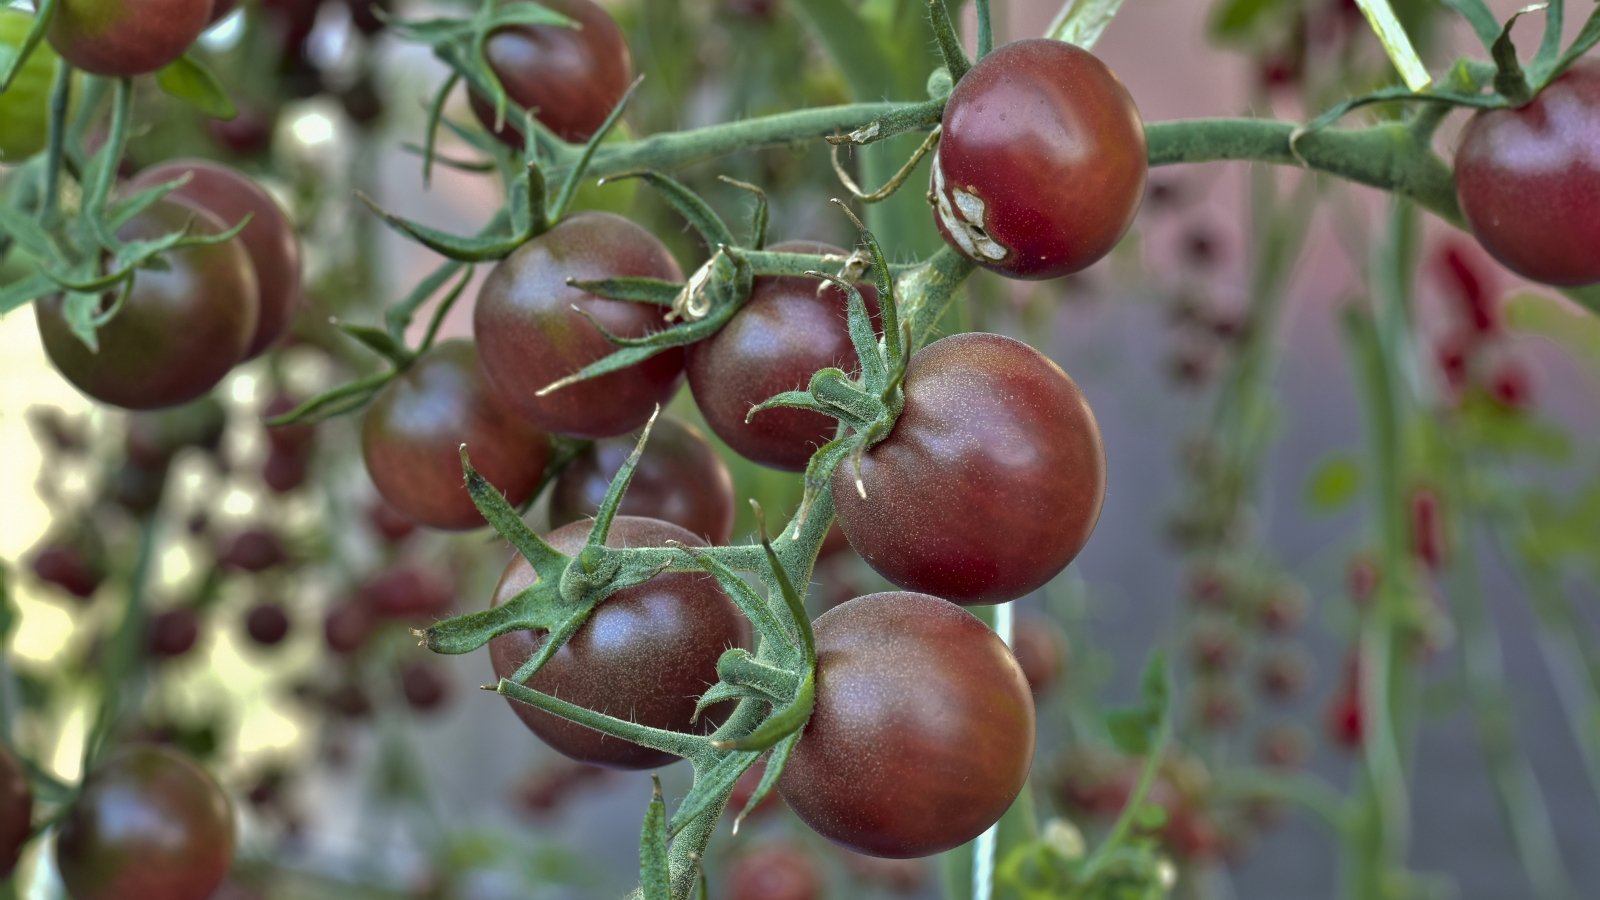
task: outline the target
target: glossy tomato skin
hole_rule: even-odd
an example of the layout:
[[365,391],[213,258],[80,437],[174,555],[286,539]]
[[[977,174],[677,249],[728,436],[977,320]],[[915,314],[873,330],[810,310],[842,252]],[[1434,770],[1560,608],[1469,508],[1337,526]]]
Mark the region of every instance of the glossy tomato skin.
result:
[[211,775],[182,753],[151,745],[133,745],[117,750],[98,764],[63,821],[56,846],[56,861],[69,895],[76,900],[126,900],[137,897],[170,900],[206,900],[223,881],[231,865],[234,847],[234,815],[228,799]]
[[[633,77],[629,48],[621,29],[604,9],[589,0],[549,0],[540,4],[577,22],[578,28],[544,25],[515,25],[494,30],[483,49],[490,67],[514,103],[530,111],[563,140],[580,143],[588,140],[599,128],[626,91]],[[494,131],[494,107],[491,99],[471,95],[471,107],[484,127]],[[522,147],[521,135],[510,126],[493,133],[504,142],[515,147]],[[508,105],[508,116],[517,113]]]
[[23,765],[10,748],[0,745],[0,880],[9,877],[15,868],[23,848],[29,838],[32,822],[33,796]]
[[1008,810],[1027,780],[1035,741],[1035,708],[1021,668],[999,637],[968,612],[939,598],[917,593],[893,592],[861,596],[824,613],[814,623],[817,657],[815,709],[778,783],[782,796],[802,821],[825,837],[861,854],[894,858],[921,857],[953,848],[978,836]]
[[[713,545],[726,545],[731,538],[735,512],[732,476],[724,462],[700,430],[672,416],[662,415],[656,422],[618,510],[621,514],[662,520],[680,526]],[[550,496],[550,521],[555,527],[594,516],[614,477],[632,451],[637,437],[628,436],[595,442],[575,457],[553,484]]]
[[549,457],[549,438],[527,422],[490,387],[479,366],[477,349],[469,340],[453,340],[437,343],[382,389],[362,416],[362,453],[368,471],[384,500],[412,520],[438,529],[465,530],[486,524],[466,489],[459,449],[465,443],[474,467],[515,506],[525,503],[539,484]]
[[191,180],[167,195],[169,199],[212,213],[229,229],[249,215],[250,221],[237,237],[250,257],[255,274],[260,311],[246,358],[257,356],[287,333],[300,300],[302,267],[300,241],[285,211],[270,194],[246,175],[226,165],[199,159],[185,159],[166,162],[139,172],[126,187],[127,193],[156,186],[188,174]]
[[[131,409],[152,409],[178,405],[206,394],[243,356],[255,329],[258,305],[253,271],[247,253],[236,240],[191,247],[166,254],[168,270],[140,269],[133,290],[120,311],[97,332],[99,351],[92,351],[70,332],[61,296],[45,298],[34,304],[40,334],[51,361],[79,390],[102,402]],[[191,234],[216,234],[224,230],[214,215],[160,200],[117,231],[123,242],[147,240],[181,229],[192,220]]]
[[[529,687],[591,709],[647,725],[687,732],[698,696],[718,680],[715,662],[729,647],[749,645],[747,623],[742,614],[711,577],[692,573],[667,573],[609,596],[577,632],[528,683]],[[676,757],[614,738],[516,701],[508,701],[526,726],[554,749],[580,762],[620,769],[654,768],[676,761]],[[704,546],[700,538],[673,524],[651,519],[617,516],[608,535],[607,546],[661,546],[670,539],[688,546]],[[541,647],[544,636],[521,630],[491,640],[490,655],[496,677],[508,678]],[[507,566],[494,593],[494,606],[506,602],[539,577],[519,555]],[[579,553],[592,523],[584,521],[562,526],[544,537],[547,543],[566,555]]]
[[942,136],[932,162],[935,221],[948,243],[981,266],[1011,278],[1036,280],[1055,278],[1081,270],[1109,253],[1131,224],[1143,197],[1148,166],[1143,124],[1133,100],[1116,76],[1095,56],[1069,43],[1031,38],[1002,46],[979,61],[956,85],[945,108]]
[[1455,159],[1458,197],[1471,230],[1486,250],[1508,268],[1529,279],[1551,285],[1576,286],[1600,282],[1600,160],[1593,149],[1600,144],[1600,61],[1590,60],[1574,65],[1522,108],[1478,111],[1465,127]]
[[210,23],[213,0],[60,0],[46,34],[48,42],[72,65],[92,74],[113,77],[130,77],[154,72],[179,58]]
[[969,332],[938,340],[913,356],[905,376],[905,407],[889,436],[866,453],[860,466],[867,499],[858,494],[849,462],[839,465],[832,482],[838,520],[852,547],[882,576],[902,587],[935,594],[960,604],[989,604],[1015,599],[1047,583],[1077,555],[1096,525],[1105,492],[1105,457],[1097,422],[1076,383],[1052,361],[1024,343],[999,335]]
[[685,358],[682,348],[670,348],[634,366],[537,396],[536,392],[616,350],[594,324],[572,308],[578,306],[615,334],[634,338],[665,327],[659,307],[600,298],[567,284],[568,279],[589,280],[630,275],[682,282],[682,272],[666,247],[636,224],[610,213],[588,212],[570,216],[543,235],[528,242],[497,265],[483,284],[474,312],[474,331],[485,372],[494,386],[532,422],[548,432],[586,438],[610,437],[640,428],[658,405],[665,405],[678,386]]
[[[806,389],[814,372],[833,366],[853,375],[859,372],[859,361],[850,342],[847,323],[848,297],[845,291],[809,277],[757,277],[746,304],[714,335],[689,347],[686,374],[698,406],[713,431],[741,455],[757,463],[789,471],[802,471],[817,448],[834,438],[837,421],[818,412],[782,408],[763,411],[746,423],[750,408],[781,392]],[[846,255],[841,248],[805,240],[772,245],[770,251]],[[877,291],[871,284],[858,286],[875,320],[877,313]]]
[[[16,165],[45,149],[48,132],[49,102],[57,57],[53,48],[46,44],[38,45],[14,77],[12,83],[0,96],[0,164]],[[21,9],[0,7],[0,45],[12,50],[20,47],[33,23],[34,17]]]

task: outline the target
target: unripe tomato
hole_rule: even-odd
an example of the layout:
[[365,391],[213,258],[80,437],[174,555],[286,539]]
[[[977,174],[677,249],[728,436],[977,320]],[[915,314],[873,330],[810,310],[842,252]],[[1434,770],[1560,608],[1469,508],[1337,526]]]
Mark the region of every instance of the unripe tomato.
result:
[[[34,50],[15,76],[11,84],[0,96],[0,164],[16,165],[44,149],[47,143],[50,95],[58,56],[48,44],[41,43]],[[0,7],[0,46],[14,51],[21,46],[33,23],[33,16],[19,9]]]
[[[746,619],[712,577],[690,573],[663,573],[644,583],[614,593],[594,609],[585,623],[526,684],[531,688],[593,710],[654,727],[682,731],[711,724],[704,715],[698,725],[690,725],[697,698],[718,679],[716,663],[724,649],[748,644]],[[526,726],[554,749],[575,760],[612,768],[631,769],[654,768],[676,761],[676,757],[608,736],[523,703],[508,701]],[[687,546],[704,546],[703,540],[670,522],[619,515],[608,533],[607,546],[661,546],[671,539]],[[539,649],[546,637],[529,630],[500,635],[488,644],[495,676],[507,679]],[[505,603],[540,577],[520,554],[511,560],[494,591],[493,606]],[[585,521],[562,526],[544,537],[547,543],[565,555],[580,552],[593,523]]]
[[974,262],[1007,277],[1027,279],[1051,279],[1081,270],[1107,254],[1129,228],[1143,198],[1147,167],[1144,126],[1132,99],[1117,77],[1090,52],[1058,40],[1030,39],[1001,46],[979,61],[955,86],[944,112],[942,136],[932,162],[932,196],[936,224],[948,242]]
[[[731,537],[735,514],[732,476],[724,462],[698,428],[665,414],[657,419],[619,508],[621,514],[663,520],[682,527],[714,545],[727,544]],[[595,515],[614,477],[632,451],[637,439],[625,437],[597,441],[573,459],[554,483],[550,495],[550,518],[552,526],[559,526]]]
[[[244,357],[256,325],[258,305],[255,279],[248,254],[236,239],[217,244],[189,247],[165,254],[166,270],[146,268],[136,272],[134,287],[121,309],[97,333],[99,351],[92,351],[70,331],[61,295],[44,298],[35,304],[38,327],[48,356],[65,377],[83,392],[102,402],[131,409],[150,409],[177,405],[207,393]],[[225,230],[214,215],[169,201],[158,201],[118,230],[118,238],[127,243],[150,240],[190,225],[192,234],[216,234]]]
[[540,482],[550,454],[547,436],[525,421],[488,383],[479,366],[477,348],[468,340],[451,340],[434,345],[381,390],[362,416],[362,452],[368,473],[384,499],[407,517],[436,529],[461,530],[484,526],[485,522],[466,489],[459,449],[465,443],[473,465],[514,507],[527,501]]
[[977,618],[949,602],[923,594],[895,592],[861,596],[824,613],[814,623],[817,656],[815,708],[778,782],[782,796],[799,817],[818,833],[858,853],[897,858],[924,856],[954,848],[978,836],[1003,815],[1020,792],[1029,774],[1035,739],[1035,706],[1022,670],[1004,643]]
[[[516,25],[495,29],[484,46],[484,55],[511,100],[534,113],[537,119],[564,140],[581,143],[590,138],[621,99],[632,79],[631,56],[622,30],[605,10],[589,0],[542,0],[540,4],[577,22],[577,28],[548,25]],[[493,129],[494,109],[493,102],[473,94],[470,106],[486,128]],[[495,133],[504,142],[520,148],[522,136],[509,126]]]
[[[847,322],[848,294],[836,286],[808,277],[757,277],[746,304],[714,335],[689,347],[686,371],[695,400],[713,431],[740,454],[760,464],[791,471],[802,471],[817,448],[834,438],[837,421],[814,411],[782,408],[767,410],[745,421],[751,407],[781,392],[806,389],[813,373],[834,366],[855,375],[860,364],[849,338]],[[773,244],[771,251],[844,255],[846,250],[806,240]],[[871,314],[877,315],[877,291],[871,284],[859,286]]]
[[234,815],[227,797],[209,773],[179,752],[161,747],[140,745],[122,748],[104,759],[89,775],[61,825],[56,845],[56,861],[68,894],[75,900],[128,900],[132,898],[160,898],[164,900],[204,900],[212,895],[229,871],[234,849]]
[[149,188],[188,174],[191,180],[167,195],[168,199],[212,213],[229,229],[249,215],[250,220],[237,238],[249,255],[255,275],[260,312],[245,358],[254,358],[288,332],[299,303],[301,291],[301,243],[286,213],[273,197],[247,176],[223,164],[197,159],[172,160],[142,171],[127,184],[126,192]]
[[563,387],[541,398],[537,392],[617,349],[575,306],[620,336],[637,337],[664,327],[659,307],[600,298],[567,284],[569,279],[588,280],[630,276],[682,281],[682,272],[666,247],[640,226],[610,213],[588,212],[570,216],[539,237],[529,241],[497,265],[483,284],[474,312],[474,332],[484,370],[495,387],[533,423],[552,433],[591,438],[615,436],[641,427],[658,405],[665,405],[677,387],[684,363],[683,348],[670,348],[642,362],[619,371]]
[[1553,285],[1574,286],[1600,282],[1600,158],[1594,151],[1600,144],[1600,61],[1588,60],[1573,66],[1521,108],[1478,111],[1465,127],[1455,159],[1455,182],[1462,209],[1471,230],[1485,249],[1506,267],[1531,280]]
[[33,804],[32,791],[22,764],[9,747],[0,744],[0,880],[10,876],[31,833]]
[[59,0],[47,31],[47,40],[70,64],[89,73],[112,77],[130,77],[155,72],[181,57],[211,22],[212,0]]
[[905,406],[890,435],[867,452],[860,466],[866,497],[859,496],[849,461],[836,468],[832,484],[839,522],[852,547],[881,575],[903,588],[932,593],[961,604],[997,603],[1015,599],[1045,584],[1066,566],[1085,544],[1098,518],[1105,491],[1105,458],[1098,427],[1084,396],[1070,377],[1049,359],[1024,343],[995,334],[963,333],[933,343],[913,356],[904,378]]

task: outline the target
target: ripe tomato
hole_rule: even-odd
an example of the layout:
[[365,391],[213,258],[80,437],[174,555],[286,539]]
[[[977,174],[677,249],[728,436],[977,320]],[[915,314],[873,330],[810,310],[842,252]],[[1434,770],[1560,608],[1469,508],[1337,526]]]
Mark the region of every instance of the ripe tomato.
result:
[[739,855],[729,866],[727,876],[729,900],[816,900],[823,896],[823,881],[816,864],[801,848],[784,844],[771,844]]
[[[49,100],[58,55],[48,44],[39,44],[16,74],[11,84],[0,96],[0,164],[16,165],[44,149],[48,140]],[[33,16],[19,9],[0,7],[0,45],[12,51],[20,47],[33,22]]]
[[204,900],[216,890],[231,866],[234,846],[234,815],[227,797],[210,774],[187,757],[164,747],[136,745],[114,751],[91,772],[63,821],[56,844],[57,865],[69,895],[76,900],[127,900],[135,897],[168,900]]
[[10,876],[30,835],[32,822],[33,800],[31,788],[21,762],[8,747],[0,744],[0,880]]
[[47,31],[47,41],[73,66],[93,74],[114,77],[130,77],[155,72],[179,58],[210,23],[213,0],[59,0]]
[[1105,489],[1105,455],[1095,418],[1075,382],[1053,362],[1024,343],[995,334],[965,333],[939,340],[915,354],[905,374],[905,406],[891,434],[865,454],[860,468],[867,499],[858,495],[849,461],[840,464],[832,481],[839,522],[852,547],[880,574],[901,587],[933,593],[962,604],[998,603],[1017,598],[1047,583],[1079,553],[1098,519]]
[[384,387],[363,414],[362,450],[368,473],[386,501],[409,518],[435,528],[460,531],[485,525],[465,486],[459,448],[465,443],[474,467],[515,506],[525,502],[539,484],[550,455],[547,436],[522,419],[489,385],[478,364],[478,351],[469,340],[450,340],[436,344]]
[[[663,520],[679,526],[715,545],[727,544],[731,537],[735,513],[732,477],[725,463],[698,429],[674,417],[663,415],[658,419],[635,470],[619,510],[622,514]],[[550,521],[554,527],[594,516],[612,480],[634,447],[634,437],[598,440],[573,459],[553,484],[550,496]]]
[[610,213],[586,212],[569,217],[544,234],[528,242],[497,265],[483,284],[474,312],[474,331],[485,372],[496,388],[538,426],[552,433],[591,438],[614,436],[642,427],[658,404],[665,405],[677,387],[685,358],[682,348],[670,348],[632,367],[561,388],[541,398],[536,392],[617,349],[575,306],[592,316],[612,332],[627,337],[639,337],[663,326],[661,309],[650,305],[603,299],[568,285],[566,281],[630,276],[682,281],[682,272],[666,247],[638,225]]
[[[724,649],[748,644],[747,622],[739,610],[710,576],[687,573],[664,573],[643,584],[616,592],[601,603],[577,632],[527,684],[534,689],[587,708],[658,728],[689,732],[697,697],[718,680],[715,664]],[[676,761],[676,757],[611,737],[530,706],[510,700],[512,708],[530,730],[563,755],[582,762],[620,769],[650,769]],[[703,546],[703,540],[678,526],[654,519],[617,516],[608,535],[607,546],[660,546],[670,539],[689,546]],[[507,679],[542,646],[544,635],[522,631],[499,636],[488,644],[495,676]],[[510,562],[496,587],[492,604],[504,603],[540,577],[519,554]],[[558,551],[571,555],[581,550],[592,522],[566,524],[544,537]]]
[[212,213],[227,227],[233,227],[247,215],[252,218],[238,237],[252,261],[261,311],[245,358],[254,358],[288,331],[301,295],[301,256],[299,239],[287,215],[272,196],[251,179],[229,166],[205,160],[186,159],[166,162],[140,172],[127,185],[129,191],[152,187],[188,173],[191,180],[167,195],[169,199]]
[[[219,244],[189,247],[165,255],[167,269],[139,269],[133,290],[115,316],[98,331],[99,351],[92,351],[70,332],[61,296],[44,298],[35,304],[38,326],[48,356],[65,377],[83,392],[102,402],[131,409],[148,409],[172,406],[197,398],[213,388],[244,355],[255,329],[258,305],[255,280],[248,254],[236,239]],[[157,202],[117,231],[124,242],[147,240],[181,229],[192,220],[191,232],[211,235],[225,230],[214,215],[171,202]]]
[[[578,28],[544,25],[516,25],[495,30],[483,48],[490,67],[512,101],[534,113],[538,120],[564,140],[580,143],[592,137],[624,94],[633,78],[629,49],[621,29],[605,10],[589,0],[542,0],[540,4],[577,22]],[[470,97],[472,109],[486,128],[493,129],[494,109],[492,101],[474,94]],[[516,147],[522,146],[521,134],[507,126],[494,134],[506,143]]]
[[1455,158],[1455,181],[1462,210],[1474,235],[1488,252],[1508,268],[1529,279],[1551,285],[1574,286],[1600,282],[1600,162],[1593,149],[1600,144],[1600,61],[1588,60],[1573,66],[1524,106],[1516,109],[1486,110],[1476,113],[1464,130]]
[[[794,409],[773,409],[758,414],[747,423],[745,418],[752,406],[784,391],[806,389],[812,375],[822,368],[837,367],[854,374],[860,366],[849,338],[847,324],[847,293],[808,277],[764,277],[756,279],[749,300],[717,333],[689,348],[686,371],[695,400],[713,431],[744,457],[781,470],[802,471],[817,448],[834,437],[837,422],[821,413]],[[845,255],[841,248],[813,242],[794,241],[772,245],[774,251]],[[873,318],[877,318],[877,291],[872,285],[859,285]]]
[[1030,770],[1035,738],[1035,709],[1023,672],[1006,645],[977,618],[949,602],[924,594],[893,592],[858,597],[819,616],[814,623],[817,656],[815,709],[777,785],[784,799],[807,825],[831,840],[862,854],[899,858],[924,856],[951,849],[976,837],[1001,817],[1021,791]]
[[1031,38],[1002,46],[980,60],[955,86],[944,112],[942,135],[932,163],[932,196],[936,225],[949,243],[973,261],[1006,277],[1050,280],[1082,269],[1109,253],[1131,224],[1143,197],[1148,166],[1143,124],[1133,100],[1116,76],[1091,53],[1061,41]]

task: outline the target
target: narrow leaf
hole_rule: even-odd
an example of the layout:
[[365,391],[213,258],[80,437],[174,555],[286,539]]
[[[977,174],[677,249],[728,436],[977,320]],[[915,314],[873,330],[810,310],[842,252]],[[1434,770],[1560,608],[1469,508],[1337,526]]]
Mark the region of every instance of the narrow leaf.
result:
[[36,0],[37,11],[20,46],[14,47],[7,44],[0,44],[0,93],[8,89],[14,79],[34,50],[44,38],[51,18],[58,0]]
[[1069,0],[1046,32],[1051,38],[1073,44],[1086,49],[1091,49],[1122,6],[1123,0]]
[[659,777],[652,773],[653,793],[644,820],[640,843],[640,887],[644,900],[671,900],[666,811]]
[[193,106],[212,118],[230,120],[237,116],[237,109],[211,71],[191,54],[185,54],[159,71],[156,76],[157,84],[164,92]]

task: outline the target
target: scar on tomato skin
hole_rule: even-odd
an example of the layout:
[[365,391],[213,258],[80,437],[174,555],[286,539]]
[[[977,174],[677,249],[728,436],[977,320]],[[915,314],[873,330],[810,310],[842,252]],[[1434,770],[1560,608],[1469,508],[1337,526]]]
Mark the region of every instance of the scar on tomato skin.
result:
[[986,209],[985,201],[973,190],[961,190],[947,191],[938,153],[935,149],[932,166],[933,178],[933,197],[939,221],[964,253],[971,258],[998,261],[1006,259],[1010,254],[1009,249],[993,239],[982,225]]

